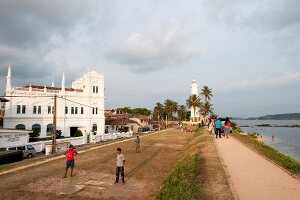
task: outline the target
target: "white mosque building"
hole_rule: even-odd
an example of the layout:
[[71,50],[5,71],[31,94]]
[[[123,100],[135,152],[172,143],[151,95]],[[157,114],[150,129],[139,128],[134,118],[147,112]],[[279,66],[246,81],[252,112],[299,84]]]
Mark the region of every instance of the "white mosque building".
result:
[[9,66],[8,70],[6,88],[4,95],[9,102],[5,102],[3,125],[3,129],[12,129],[39,130],[41,138],[49,137],[51,134],[53,123],[53,114],[54,96],[57,95],[57,107],[56,111],[57,115],[56,119],[56,130],[62,130],[62,136],[69,137],[75,136],[77,130],[81,130],[84,135],[95,131],[98,134],[104,134],[105,119],[104,114],[104,75],[98,73],[94,71],[89,72],[72,82],[72,88],[66,88],[65,81],[65,74],[62,75],[61,87],[55,87],[52,82],[52,86],[30,85],[19,87],[12,86],[12,78],[11,67]]
[[[200,107],[195,107],[195,111],[193,107],[191,107],[191,121],[194,122],[200,122],[201,120],[201,116]],[[191,89],[191,95],[197,95],[199,97],[198,89],[198,85],[196,80],[194,79],[192,80]]]

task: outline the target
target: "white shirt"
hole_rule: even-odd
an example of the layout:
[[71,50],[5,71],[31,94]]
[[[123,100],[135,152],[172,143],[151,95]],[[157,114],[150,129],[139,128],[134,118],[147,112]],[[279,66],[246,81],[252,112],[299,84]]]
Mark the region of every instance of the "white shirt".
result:
[[118,154],[116,159],[117,161],[117,167],[123,167],[124,166],[124,162],[122,162],[126,160],[125,159],[124,154],[120,153],[122,154]]

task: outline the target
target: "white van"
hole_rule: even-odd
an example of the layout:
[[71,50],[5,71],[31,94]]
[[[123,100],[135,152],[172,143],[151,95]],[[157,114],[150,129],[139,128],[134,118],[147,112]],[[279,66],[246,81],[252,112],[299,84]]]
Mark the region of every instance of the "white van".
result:
[[36,152],[33,146],[31,145],[21,145],[19,146],[7,147],[6,150],[22,150],[23,152],[23,157],[26,158],[31,158],[36,155]]

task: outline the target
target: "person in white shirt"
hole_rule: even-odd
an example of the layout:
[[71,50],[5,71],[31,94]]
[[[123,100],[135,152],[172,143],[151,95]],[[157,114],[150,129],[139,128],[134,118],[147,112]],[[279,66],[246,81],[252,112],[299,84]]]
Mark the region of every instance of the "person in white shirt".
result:
[[118,183],[119,181],[119,175],[121,172],[122,182],[124,185],[125,183],[124,176],[124,172],[125,158],[124,154],[121,153],[121,148],[117,148],[117,153],[118,151],[116,159],[117,160],[116,167],[116,179],[115,183]]

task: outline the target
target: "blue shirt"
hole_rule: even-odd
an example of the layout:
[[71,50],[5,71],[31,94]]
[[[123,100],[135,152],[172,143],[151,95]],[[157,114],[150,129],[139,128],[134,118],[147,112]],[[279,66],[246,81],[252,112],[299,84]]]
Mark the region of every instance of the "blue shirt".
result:
[[215,122],[215,128],[219,128],[217,129],[221,128],[222,124],[223,123],[219,120],[218,120],[216,121]]

